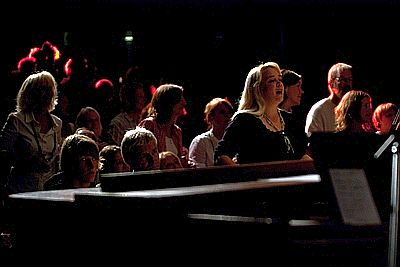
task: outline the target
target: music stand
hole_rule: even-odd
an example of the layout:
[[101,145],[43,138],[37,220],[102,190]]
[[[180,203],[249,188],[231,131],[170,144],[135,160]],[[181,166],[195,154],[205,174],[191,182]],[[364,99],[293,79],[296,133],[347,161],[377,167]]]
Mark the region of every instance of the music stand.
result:
[[385,151],[390,144],[392,144],[391,150],[392,154],[392,169],[391,192],[391,209],[389,227],[389,235],[388,258],[388,267],[397,267],[397,250],[398,228],[398,223],[399,201],[399,193],[398,189],[400,180],[399,167],[399,144],[397,141],[393,142],[395,139],[395,135],[391,134],[383,144],[374,155],[374,158],[379,158],[381,154]]

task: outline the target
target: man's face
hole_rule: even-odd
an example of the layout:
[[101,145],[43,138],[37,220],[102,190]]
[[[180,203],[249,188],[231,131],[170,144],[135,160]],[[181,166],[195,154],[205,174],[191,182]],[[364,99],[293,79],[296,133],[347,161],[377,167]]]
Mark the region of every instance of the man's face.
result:
[[352,74],[351,70],[347,69],[341,72],[335,77],[333,79],[331,83],[331,88],[333,92],[337,97],[341,99],[345,93],[346,93],[352,89],[353,85],[353,81]]

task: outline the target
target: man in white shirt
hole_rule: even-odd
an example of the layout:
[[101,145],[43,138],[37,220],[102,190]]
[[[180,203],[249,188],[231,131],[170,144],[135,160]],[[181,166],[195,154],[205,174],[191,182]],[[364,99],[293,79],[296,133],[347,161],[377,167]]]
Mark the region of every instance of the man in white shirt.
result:
[[345,93],[352,89],[352,66],[344,63],[335,63],[330,69],[328,73],[328,87],[330,94],[329,96],[319,101],[313,105],[307,115],[305,129],[305,131],[309,137],[312,132],[331,132],[335,131],[335,116],[334,109],[338,104]]

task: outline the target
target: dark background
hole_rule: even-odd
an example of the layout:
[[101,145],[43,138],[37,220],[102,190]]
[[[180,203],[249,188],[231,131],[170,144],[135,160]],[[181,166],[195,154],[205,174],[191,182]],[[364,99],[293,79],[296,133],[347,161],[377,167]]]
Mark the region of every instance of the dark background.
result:
[[[288,0],[258,1],[221,0],[217,1],[172,1],[150,0],[146,1],[112,0],[93,0],[33,1],[27,2],[17,0],[2,8],[1,25],[3,54],[0,64],[0,76],[4,77],[15,68],[19,59],[27,55],[31,47],[40,47],[43,41],[48,40],[58,47],[65,56],[77,49],[84,51],[95,61],[100,73],[116,81],[132,63],[143,66],[150,80],[155,83],[162,77],[167,81],[182,85],[185,89],[189,114],[183,122],[185,145],[197,134],[205,130],[202,120],[202,114],[205,104],[214,97],[229,97],[234,104],[238,100],[248,71],[260,62],[275,61],[283,68],[289,68],[303,75],[304,79],[303,88],[305,92],[302,104],[297,111],[305,114],[314,102],[327,95],[327,73],[331,65],[338,62],[350,63],[354,68],[354,88],[368,91],[373,98],[373,106],[389,101],[400,105],[398,64],[399,60],[399,1],[378,0],[370,1],[292,1]],[[134,40],[130,46],[125,43],[124,34],[129,30],[133,32]]]

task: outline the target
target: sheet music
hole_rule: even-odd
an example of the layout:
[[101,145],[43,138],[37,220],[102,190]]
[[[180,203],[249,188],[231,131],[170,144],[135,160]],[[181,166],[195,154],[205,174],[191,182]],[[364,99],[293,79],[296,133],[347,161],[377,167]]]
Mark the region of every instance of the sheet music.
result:
[[381,224],[381,221],[367,181],[365,173],[363,169],[330,169],[329,171],[336,196],[343,220],[345,224],[354,225],[377,225]]

